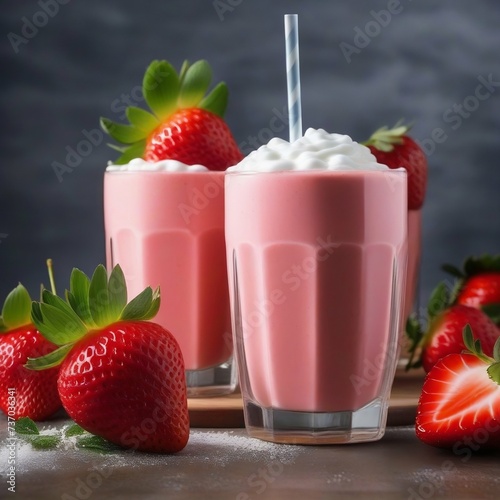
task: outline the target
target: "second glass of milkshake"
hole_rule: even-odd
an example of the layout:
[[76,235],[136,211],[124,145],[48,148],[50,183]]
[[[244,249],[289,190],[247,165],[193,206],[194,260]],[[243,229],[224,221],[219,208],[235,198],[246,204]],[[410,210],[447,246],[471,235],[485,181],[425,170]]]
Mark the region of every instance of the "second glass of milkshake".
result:
[[346,443],[377,440],[384,434],[391,386],[398,358],[398,337],[402,327],[407,256],[407,182],[405,169],[393,170],[378,163],[367,148],[354,142],[347,136],[309,129],[303,137],[291,144],[280,139],[273,139],[226,173],[226,246],[234,338],[244,404],[246,428],[251,436],[275,442],[306,444]]
[[110,269],[119,262],[122,267],[130,294],[134,296],[148,286],[161,287],[161,306],[155,320],[176,336],[182,351],[186,368],[188,397],[216,396],[234,392],[237,382],[233,354],[224,240],[224,171],[210,171],[202,165],[186,165],[175,160],[165,160],[155,163],[135,159],[122,166],[108,166],[105,176],[104,197],[107,264]]

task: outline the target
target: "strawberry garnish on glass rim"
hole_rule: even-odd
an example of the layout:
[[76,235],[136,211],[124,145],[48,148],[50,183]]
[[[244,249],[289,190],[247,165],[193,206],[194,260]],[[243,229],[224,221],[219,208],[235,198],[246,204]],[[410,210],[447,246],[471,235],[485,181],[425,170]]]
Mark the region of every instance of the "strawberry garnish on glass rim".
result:
[[469,352],[448,355],[435,365],[426,377],[417,408],[416,433],[419,439],[430,445],[454,449],[468,446],[475,451],[481,448],[498,448],[500,444],[500,338],[496,343],[491,357],[484,354],[479,339],[474,340],[471,327],[466,325],[463,334],[463,340]]
[[84,429],[123,447],[153,452],[177,452],[186,445],[189,435],[189,425],[184,364],[179,346],[172,334],[157,324],[147,321],[155,316],[160,306],[160,289],[152,290],[150,286],[128,303],[125,279],[121,269],[117,264],[108,278],[104,267],[99,265],[90,280],[81,270],[73,269],[70,280],[70,289],[66,291],[66,302],[45,289],[42,296],[43,302],[33,302],[32,321],[45,337],[59,346],[57,350],[43,357],[28,360],[27,367],[33,370],[41,370],[61,365],[58,381],[58,389],[63,406],[71,418]]
[[173,159],[188,165],[200,164],[211,170],[224,170],[242,160],[242,155],[223,117],[227,105],[228,95],[227,85],[223,82],[217,84],[209,94],[205,95],[210,85],[213,74],[209,65],[205,60],[200,60],[191,65],[185,60],[179,75],[168,61],[152,61],[146,72],[143,81],[143,95],[152,112],[133,106],[127,108],[126,115],[130,123],[126,125],[116,123],[106,118],[101,118],[100,122],[103,130],[116,140],[126,146],[109,145],[123,154],[114,164],[127,164],[133,158],[142,158],[147,161],[154,162],[166,159]]
[[390,169],[395,169],[403,167],[407,170],[408,183],[408,210],[417,210],[421,208],[423,204],[425,196],[427,181],[427,160],[425,154],[419,145],[407,134],[412,125],[405,125],[399,121],[391,130],[386,126],[380,128],[374,132],[368,141],[361,143],[368,147],[374,155],[379,163],[387,165]]

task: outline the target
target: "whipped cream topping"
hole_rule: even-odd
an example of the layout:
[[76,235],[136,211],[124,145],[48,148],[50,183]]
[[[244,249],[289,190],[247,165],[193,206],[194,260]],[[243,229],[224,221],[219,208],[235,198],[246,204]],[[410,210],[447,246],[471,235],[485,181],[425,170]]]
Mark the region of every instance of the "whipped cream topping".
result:
[[375,170],[386,171],[390,169],[385,165],[378,163],[375,157],[368,148],[354,141],[348,135],[331,134],[322,129],[315,129],[309,128],[301,138],[292,143],[279,138],[273,138],[267,144],[252,152],[237,165],[229,168],[227,172],[264,172],[302,170]]
[[206,167],[198,164],[194,165],[187,165],[179,161],[171,159],[162,160],[157,162],[148,162],[140,158],[136,158],[131,160],[128,164],[120,165],[109,164],[105,170],[109,172],[146,171],[186,172],[202,172],[210,170]]

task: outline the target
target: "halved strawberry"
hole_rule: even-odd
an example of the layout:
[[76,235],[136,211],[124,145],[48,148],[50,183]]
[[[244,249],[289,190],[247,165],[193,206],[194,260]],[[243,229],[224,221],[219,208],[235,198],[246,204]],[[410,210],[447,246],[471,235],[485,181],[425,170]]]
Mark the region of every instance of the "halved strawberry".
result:
[[227,105],[228,93],[226,84],[221,82],[205,97],[212,77],[211,69],[207,61],[201,60],[191,65],[185,60],[179,75],[167,61],[153,61],[146,71],[143,82],[143,95],[153,114],[134,106],[127,107],[126,114],[130,124],[126,125],[115,123],[105,117],[100,119],[102,129],[119,142],[128,145],[124,147],[109,145],[123,154],[114,164],[124,164],[135,158],[141,157],[150,162],[155,162],[165,159],[173,159],[188,165],[200,164],[211,170],[223,170],[239,162],[243,157],[223,117]]
[[43,420],[51,416],[61,408],[61,403],[58,393],[57,386],[58,368],[53,368],[42,373],[37,373],[25,368],[25,364],[29,357],[44,356],[58,347],[45,339],[31,322],[31,299],[28,292],[24,286],[19,284],[7,297],[3,306],[0,318],[0,408],[5,414],[17,419],[23,417],[29,417],[34,420]]
[[472,329],[468,326],[464,329],[463,340],[470,353],[452,354],[440,360],[428,374],[425,380],[417,408],[416,433],[419,439],[430,445],[449,448],[468,446],[473,450],[481,448],[500,448],[500,339],[496,342],[492,358],[484,354],[479,340],[474,341]]
[[470,257],[466,259],[461,269],[449,264],[443,265],[443,270],[457,278],[457,281],[454,292],[456,303],[478,308],[496,305],[500,307],[500,254],[496,255],[490,255],[486,254],[479,257]]
[[369,147],[379,163],[386,164],[390,169],[395,169],[403,167],[407,170],[408,182],[408,210],[419,210],[423,204],[425,196],[427,180],[427,160],[425,154],[418,144],[410,137],[407,134],[411,127],[397,123],[393,129],[388,129],[388,127],[383,127],[374,132],[368,141],[362,143]]
[[492,354],[494,344],[500,335],[500,331],[489,317],[481,310],[462,305],[451,305],[450,300],[450,295],[446,286],[443,282],[434,290],[429,301],[428,308],[427,328],[425,332],[413,317],[408,321],[406,330],[411,342],[410,351],[411,355],[407,368],[422,366],[427,373],[442,358],[449,354],[461,352],[465,347],[462,333],[465,326],[469,323],[474,331],[476,336],[480,339],[485,351],[488,355]]
[[98,266],[91,280],[77,268],[72,271],[70,288],[64,301],[48,291],[43,291],[43,302],[33,304],[32,319],[43,335],[61,347],[49,355],[28,361],[27,367],[41,371],[61,364],[58,382],[58,388],[62,403],[70,417],[84,429],[123,447],[152,452],[178,452],[187,444],[189,429],[184,362],[179,346],[173,335],[158,324],[146,321],[156,315],[160,304],[159,290],[148,288],[127,304],[127,293],[124,275],[119,265],[114,268],[108,280],[104,266]]

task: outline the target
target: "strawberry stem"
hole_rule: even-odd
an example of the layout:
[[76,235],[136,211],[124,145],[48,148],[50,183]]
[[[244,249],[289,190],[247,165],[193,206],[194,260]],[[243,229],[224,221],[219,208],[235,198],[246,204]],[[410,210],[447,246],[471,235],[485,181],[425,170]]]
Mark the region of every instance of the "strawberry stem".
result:
[[413,124],[404,125],[404,121],[400,119],[392,129],[390,129],[386,126],[377,129],[368,140],[361,143],[366,146],[372,146],[380,151],[389,152],[393,150],[395,144],[401,144],[403,141],[403,136],[407,134],[412,125]]
[[46,262],[48,270],[49,278],[51,289],[53,295],[57,295],[53,270],[52,258],[51,260],[50,258],[46,260]]

